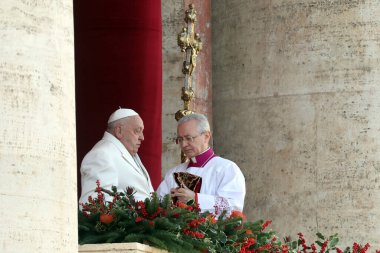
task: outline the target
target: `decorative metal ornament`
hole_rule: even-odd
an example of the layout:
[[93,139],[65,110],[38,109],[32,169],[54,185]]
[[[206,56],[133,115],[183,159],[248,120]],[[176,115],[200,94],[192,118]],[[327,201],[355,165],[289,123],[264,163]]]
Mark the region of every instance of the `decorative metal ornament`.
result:
[[[199,34],[194,32],[195,30],[196,16],[196,12],[193,4],[189,4],[189,9],[185,11],[185,18],[186,26],[182,28],[181,32],[177,36],[177,42],[180,49],[184,54],[184,59],[182,68],[182,72],[184,75],[184,81],[182,89],[181,99],[184,101],[184,105],[183,109],[178,110],[175,114],[175,118],[178,122],[183,116],[195,113],[191,109],[191,103],[194,96],[194,92],[192,86],[192,76],[195,70],[197,57],[202,48],[202,42]],[[181,151],[181,161],[184,162],[186,161],[186,157]]]
[[184,108],[176,112],[175,117],[177,121],[184,116],[190,114],[195,113],[191,109],[191,102],[194,96],[194,92],[192,86],[192,75],[195,69],[197,57],[202,48],[202,42],[199,34],[195,32],[196,12],[193,4],[190,4],[188,10],[186,10],[184,19],[186,23],[186,26],[182,28],[181,32],[177,36],[177,43],[180,48],[181,52],[184,52],[184,59],[183,63],[182,72],[185,75],[182,90],[181,98],[184,102]]

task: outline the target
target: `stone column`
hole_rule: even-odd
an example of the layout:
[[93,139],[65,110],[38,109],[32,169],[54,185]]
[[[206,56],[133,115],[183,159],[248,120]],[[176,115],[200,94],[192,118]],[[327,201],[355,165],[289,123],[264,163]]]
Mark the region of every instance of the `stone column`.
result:
[[0,43],[0,68],[1,76],[0,95],[0,197],[1,203],[0,214],[2,221],[0,228],[0,252],[37,252],[77,252],[77,224],[75,116],[73,26],[72,1],[2,0],[0,4]]
[[247,193],[245,211],[251,219],[273,219],[273,228],[281,235],[292,235],[295,240],[297,232],[303,232],[310,243],[316,239],[315,234],[317,230],[326,235],[337,233],[341,239],[340,246],[351,246],[354,241],[362,243],[369,242],[376,248],[380,247],[380,56],[380,1],[349,1],[264,0],[260,1],[213,1],[213,83],[214,141],[217,153],[236,161],[246,175]]

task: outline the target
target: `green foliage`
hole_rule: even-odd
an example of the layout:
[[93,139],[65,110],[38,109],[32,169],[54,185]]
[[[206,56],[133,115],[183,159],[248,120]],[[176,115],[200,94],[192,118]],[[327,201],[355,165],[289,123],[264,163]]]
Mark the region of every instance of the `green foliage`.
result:
[[[88,202],[84,204],[78,214],[79,226],[79,244],[134,242],[146,244],[173,252],[244,253],[302,253],[330,253],[333,249],[340,253],[351,253],[351,248],[346,248],[344,252],[335,246],[339,241],[337,234],[327,237],[317,232],[317,241],[309,247],[300,232],[298,240],[292,241],[286,238],[281,242],[273,231],[264,231],[271,222],[262,220],[245,222],[245,215],[238,211],[232,211],[231,215],[224,211],[218,216],[208,213],[200,213],[195,202],[185,203],[178,202],[173,204],[170,194],[161,199],[155,193],[144,201],[136,201],[133,196],[133,191],[130,187],[124,192],[117,192],[116,186],[110,191],[101,188],[97,181],[97,198],[89,198]],[[352,253],[365,253],[369,247],[369,243],[363,247],[355,243]],[[113,196],[113,202],[105,202],[104,193]],[[316,248],[317,244],[321,248],[318,252]]]

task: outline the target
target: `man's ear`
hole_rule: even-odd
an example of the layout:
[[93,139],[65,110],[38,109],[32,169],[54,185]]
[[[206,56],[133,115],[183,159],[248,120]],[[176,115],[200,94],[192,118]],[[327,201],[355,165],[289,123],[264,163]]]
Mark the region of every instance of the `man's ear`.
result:
[[116,125],[118,126],[115,126],[114,130],[115,136],[117,139],[121,139],[122,137],[122,128],[121,130],[122,126],[120,125]]
[[209,131],[207,131],[203,133],[205,136],[207,141],[209,141],[211,138],[211,132]]

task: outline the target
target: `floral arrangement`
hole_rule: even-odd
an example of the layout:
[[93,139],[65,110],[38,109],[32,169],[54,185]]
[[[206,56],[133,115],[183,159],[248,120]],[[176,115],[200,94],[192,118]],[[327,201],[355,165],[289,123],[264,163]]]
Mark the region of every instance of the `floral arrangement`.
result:
[[[131,187],[122,192],[118,192],[115,186],[109,191],[100,187],[100,183],[98,180],[96,189],[97,195],[96,199],[89,197],[88,203],[82,203],[79,212],[79,244],[102,243],[138,242],[173,252],[247,253],[329,253],[332,249],[338,253],[364,253],[370,248],[369,244],[362,246],[354,242],[352,249],[348,247],[343,250],[336,246],[339,240],[336,234],[326,238],[318,232],[318,240],[308,247],[302,233],[298,233],[298,240],[293,241],[288,237],[281,241],[273,231],[265,231],[272,221],[259,220],[254,222],[246,221],[244,214],[239,211],[232,211],[231,215],[227,217],[224,211],[218,216],[207,212],[201,213],[199,207],[192,201],[185,203],[178,202],[173,203],[169,194],[160,200],[156,193],[144,201],[138,201],[133,198],[134,191]],[[112,201],[105,201],[105,194],[112,195]]]

